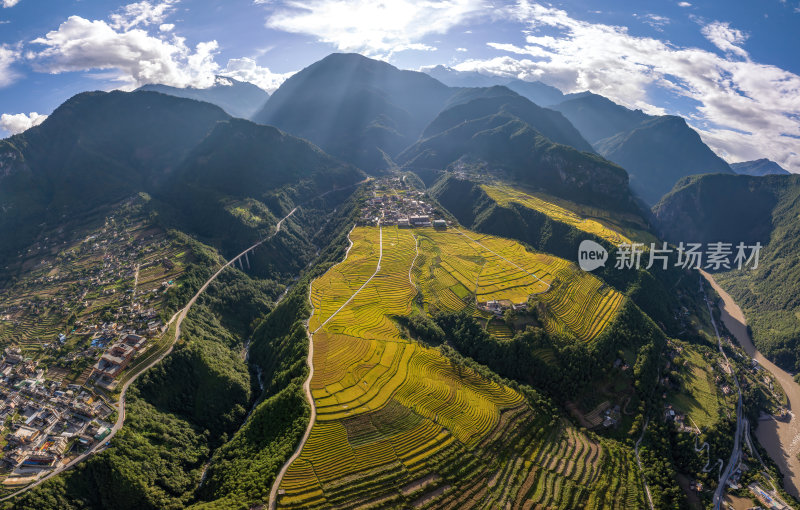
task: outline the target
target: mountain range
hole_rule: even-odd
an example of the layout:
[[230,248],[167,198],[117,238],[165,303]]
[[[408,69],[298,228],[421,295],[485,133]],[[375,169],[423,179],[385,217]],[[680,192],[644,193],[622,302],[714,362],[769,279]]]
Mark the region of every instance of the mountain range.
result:
[[268,93],[262,89],[250,83],[244,82],[228,77],[216,76],[212,87],[202,88],[187,87],[183,88],[174,87],[161,84],[147,84],[136,90],[159,92],[164,94],[207,102],[218,106],[234,117],[248,119],[264,106],[269,97]]
[[561,112],[593,147],[596,152],[626,169],[630,176],[630,187],[651,207],[682,177],[702,173],[732,173],[731,168],[709,148],[682,118],[668,115],[655,116],[621,106],[602,96],[588,92],[564,94],[556,88],[537,81],[533,82],[486,76],[475,72],[460,72],[440,65],[425,71],[449,85],[472,86],[504,85],[537,104]]
[[[800,175],[737,176],[681,118],[631,110],[593,93],[565,94],[550,85],[433,68],[430,76],[354,54],[332,54],[293,75],[273,95],[221,76],[209,90],[148,86],[133,92],[85,92],[67,100],[40,125],[0,142],[0,221],[2,288],[12,288],[17,275],[89,281],[82,268],[42,273],[29,247],[40,243],[56,261],[74,255],[46,238],[78,217],[104,225],[126,199],[144,210],[131,230],[144,237],[155,232],[176,245],[170,260],[129,242],[126,217],[118,216],[119,236],[108,239],[137,252],[142,267],[106,268],[102,249],[96,258],[110,294],[157,305],[166,334],[152,352],[165,354],[129,388],[126,423],[107,449],[9,503],[16,508],[256,508],[271,500],[290,507],[434,506],[644,508],[650,496],[658,509],[684,507],[678,474],[713,485],[719,478],[702,466],[708,458],[729,458],[735,404],[710,382],[722,359],[695,272],[677,267],[619,270],[611,263],[590,274],[573,262],[586,239],[611,252],[622,242],[679,241],[763,243],[761,266],[750,273],[718,273],[719,279],[745,306],[759,347],[787,368],[800,369],[799,239]],[[104,289],[88,288],[71,302],[52,300],[54,310],[115,318]],[[702,420],[705,455],[692,451],[692,436],[663,419],[666,403]],[[95,333],[79,334],[64,319],[71,346],[30,344],[60,362],[70,348],[88,350]],[[438,228],[401,229],[401,216],[431,214]],[[222,269],[224,261],[257,244],[236,269]],[[35,289],[22,313],[38,314],[42,298]],[[87,231],[74,231],[75,252],[89,248]],[[746,396],[749,419],[768,405]],[[763,172],[773,165],[755,162],[741,171]],[[294,449],[305,454],[280,476]],[[179,264],[181,272],[172,282],[163,268]],[[340,312],[341,329],[322,329]],[[758,390],[759,380],[742,373],[742,381]],[[140,268],[152,288],[141,292]],[[503,404],[482,405],[484,394]],[[489,310],[489,299],[507,310]]]
[[185,226],[202,227],[204,235],[224,238],[224,247],[240,246],[267,229],[269,225],[250,225],[248,234],[228,228],[210,232],[211,225],[200,221],[208,212],[233,200],[252,199],[276,216],[282,216],[293,201],[306,198],[319,188],[329,189],[330,185],[348,185],[363,179],[363,172],[329,156],[310,143],[272,128],[232,118],[220,108],[209,103],[145,91],[129,92],[84,92],[65,102],[42,124],[0,142],[0,237],[8,240],[2,248],[2,255],[8,256],[29,243],[44,226],[57,223],[64,217],[88,212],[140,192],[150,194],[162,201],[164,210],[175,210],[184,205]]

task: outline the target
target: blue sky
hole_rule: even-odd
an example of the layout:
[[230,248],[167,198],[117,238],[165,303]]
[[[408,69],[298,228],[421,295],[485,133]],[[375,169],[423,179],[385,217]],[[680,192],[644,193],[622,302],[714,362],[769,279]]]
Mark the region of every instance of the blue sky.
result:
[[5,136],[39,122],[68,97],[85,90],[131,89],[152,81],[178,86],[210,86],[215,74],[229,75],[274,91],[287,76],[334,51],[352,51],[388,61],[401,68],[416,69],[441,64],[460,70],[543,81],[567,92],[591,90],[624,105],[654,113],[678,114],[686,117],[715,151],[730,162],[766,157],[800,173],[800,53],[800,0],[775,0],[711,2],[687,1],[610,1],[566,0],[559,2],[460,0],[385,0],[148,0],[134,3],[91,0],[0,0],[0,135]]

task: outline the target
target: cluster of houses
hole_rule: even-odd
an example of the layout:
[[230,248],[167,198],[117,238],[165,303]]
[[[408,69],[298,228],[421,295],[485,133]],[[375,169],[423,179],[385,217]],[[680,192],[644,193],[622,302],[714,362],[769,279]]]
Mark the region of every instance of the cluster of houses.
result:
[[[37,266],[24,278],[15,283],[13,288],[0,297],[0,323],[5,337],[21,340],[32,340],[42,347],[50,346],[52,337],[36,324],[53,324],[53,329],[64,327],[71,316],[85,310],[98,310],[82,317],[86,322],[102,322],[101,314],[110,309],[115,321],[139,327],[156,317],[154,309],[165,289],[161,287],[136,289],[119,286],[120,281],[133,281],[137,270],[143,271],[152,266],[161,266],[165,272],[174,269],[174,263],[166,257],[151,256],[168,248],[171,242],[166,235],[156,232],[132,238],[124,221],[115,221],[113,216],[107,219],[105,225],[75,245],[65,247],[66,241],[45,237],[21,256],[27,256],[26,264],[36,261]],[[150,259],[137,266],[137,261],[149,255]],[[52,253],[58,253],[53,260]]]
[[383,225],[396,225],[401,228],[432,227],[445,230],[448,226],[448,221],[437,217],[436,209],[425,200],[425,194],[408,186],[403,178],[386,178],[374,184],[373,195],[365,204],[359,221],[360,225],[375,225],[379,222]]
[[56,467],[70,455],[91,447],[110,433],[111,425],[105,421],[115,411],[110,405],[75,384],[64,385],[61,381],[45,379],[45,370],[38,367],[38,363],[29,359],[16,347],[5,348],[0,366],[0,431],[4,444],[0,466],[8,475],[4,484],[25,483]]
[[127,367],[129,363],[135,356],[139,352],[145,347],[147,340],[145,337],[131,333],[127,333],[116,342],[110,345],[94,366],[94,370],[92,375],[95,379],[96,383],[109,389],[113,389],[114,381],[117,376]]
[[527,309],[527,302],[519,303],[514,303],[507,299],[500,300],[492,300],[481,302],[477,302],[477,309],[492,313],[497,316],[503,316],[506,310],[522,311]]
[[765,508],[771,510],[791,510],[791,507],[783,501],[781,497],[774,491],[765,489],[757,483],[752,483],[747,487],[750,491],[761,504]]

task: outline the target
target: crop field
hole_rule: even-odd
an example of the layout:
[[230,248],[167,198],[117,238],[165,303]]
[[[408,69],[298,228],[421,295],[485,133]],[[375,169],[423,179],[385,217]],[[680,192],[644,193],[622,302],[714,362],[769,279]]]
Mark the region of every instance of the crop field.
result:
[[41,250],[44,254],[20,279],[14,282],[0,294],[0,346],[16,344],[31,355],[41,351],[62,332],[71,338],[72,327],[68,327],[67,321],[74,313],[73,320],[89,324],[105,322],[99,316],[104,309],[118,312],[130,303],[134,295],[142,308],[158,309],[162,303],[163,283],[179,280],[192,258],[169,234],[140,219],[136,221],[106,221],[105,225],[90,231],[69,243],[46,245]]
[[614,244],[631,243],[631,237],[641,237],[635,232],[630,232],[625,228],[620,227],[611,222],[605,213],[599,210],[591,210],[584,206],[578,206],[557,198],[537,193],[527,193],[506,185],[498,184],[482,185],[483,190],[495,201],[501,205],[507,205],[513,202],[545,214],[553,219],[570,225],[584,232],[596,235]]
[[606,285],[600,280],[584,272],[577,272],[567,268],[558,273],[557,280],[550,291],[535,298],[546,304],[551,314],[545,316],[545,328],[550,331],[566,331],[585,341],[590,341],[596,337],[617,313],[624,301],[624,295]]
[[[280,485],[279,506],[289,508],[346,508],[384,506],[445,508],[464,507],[548,507],[626,508],[624,503],[643,504],[641,484],[629,455],[611,443],[592,438],[561,422],[554,430],[549,417],[539,413],[519,393],[452,362],[435,349],[404,338],[391,317],[410,315],[418,292],[426,308],[456,310],[475,307],[476,295],[513,300],[544,292],[568,263],[557,258],[527,252],[515,243],[466,231],[357,227],[350,234],[352,245],[345,260],[311,283],[311,302],[315,310],[309,323],[314,345],[314,374],[310,385],[317,412],[316,421],[298,459],[290,465]],[[629,477],[619,483],[618,473]]]
[[682,387],[686,390],[672,395],[671,399],[676,409],[685,413],[698,427],[712,427],[719,421],[721,405],[727,407],[720,399],[717,389],[717,385],[713,379],[713,369],[700,353],[690,346],[683,349],[683,357],[689,362],[683,377]]

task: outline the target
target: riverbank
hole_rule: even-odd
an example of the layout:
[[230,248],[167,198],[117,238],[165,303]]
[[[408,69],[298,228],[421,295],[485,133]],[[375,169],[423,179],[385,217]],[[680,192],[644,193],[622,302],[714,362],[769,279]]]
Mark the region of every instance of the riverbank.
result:
[[722,321],[746,353],[754,359],[780,383],[788,400],[787,406],[792,416],[788,422],[781,422],[773,419],[761,420],[758,425],[755,434],[760,444],[765,448],[784,476],[784,483],[786,491],[796,498],[800,498],[800,447],[800,418],[794,412],[800,412],[800,385],[794,382],[792,375],[778,367],[757,351],[748,332],[743,312],[727,292],[718,285],[711,275],[704,273],[706,279],[722,299],[720,306]]

